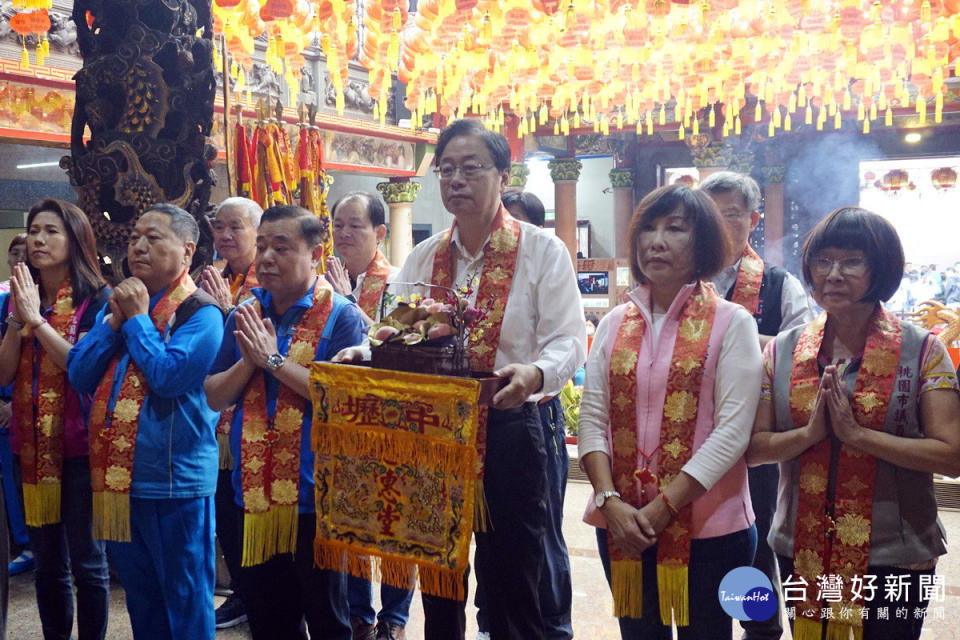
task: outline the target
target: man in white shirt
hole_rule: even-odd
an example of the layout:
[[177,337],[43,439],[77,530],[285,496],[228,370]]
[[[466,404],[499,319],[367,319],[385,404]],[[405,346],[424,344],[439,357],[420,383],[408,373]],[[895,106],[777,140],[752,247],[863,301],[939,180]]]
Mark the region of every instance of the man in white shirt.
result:
[[[477,120],[456,120],[439,134],[436,150],[436,167],[443,204],[455,217],[453,228],[431,237],[414,248],[397,277],[397,282],[426,282],[470,290],[471,302],[490,303],[484,330],[472,332],[469,347],[472,368],[482,367],[509,381],[494,397],[488,418],[484,486],[489,515],[486,531],[476,533],[476,566],[478,587],[485,595],[492,639],[535,639],[545,637],[537,589],[543,561],[542,540],[546,524],[545,447],[536,402],[543,397],[556,394],[585,360],[585,326],[573,266],[566,248],[556,236],[510,217],[499,201],[510,172],[509,148],[504,138],[485,129]],[[424,596],[425,638],[443,640],[465,637],[465,602]],[[359,353],[341,353],[341,358],[356,358]]]
[[387,283],[393,281],[399,269],[390,264],[378,247],[386,237],[385,210],[380,197],[366,192],[356,191],[345,194],[332,207],[334,249],[341,259],[331,255],[327,260],[326,277],[336,292],[357,303],[370,323],[379,319],[381,298]]
[[[709,175],[699,186],[708,193],[717,204],[735,251],[729,265],[712,279],[721,295],[742,305],[753,314],[758,326],[761,349],[780,332],[813,321],[813,315],[800,280],[778,266],[765,264],[749,245],[749,237],[759,222],[760,188],[750,176],[725,170]],[[779,472],[776,463],[748,469],[749,488],[758,526],[758,545],[753,566],[764,572],[775,587],[781,604],[772,618],[761,622],[742,622],[745,640],[771,640],[780,638],[783,631],[780,617],[782,598],[780,598],[780,579],[775,557],[766,541],[776,503]]]

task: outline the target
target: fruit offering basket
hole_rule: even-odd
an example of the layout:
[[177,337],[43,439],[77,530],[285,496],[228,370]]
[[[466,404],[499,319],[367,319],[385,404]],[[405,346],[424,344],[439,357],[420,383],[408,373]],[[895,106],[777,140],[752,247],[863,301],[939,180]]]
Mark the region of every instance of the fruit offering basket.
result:
[[[381,321],[372,325],[368,331],[371,347],[372,366],[383,369],[445,375],[469,376],[469,365],[465,345],[469,329],[481,319],[483,314],[469,305],[468,300],[453,289],[422,282],[408,283],[396,282],[391,284],[422,288],[427,291],[440,290],[445,294],[443,300],[414,294],[408,297],[395,296],[390,293],[388,284],[381,301]],[[386,310],[389,305],[396,305],[388,314]]]

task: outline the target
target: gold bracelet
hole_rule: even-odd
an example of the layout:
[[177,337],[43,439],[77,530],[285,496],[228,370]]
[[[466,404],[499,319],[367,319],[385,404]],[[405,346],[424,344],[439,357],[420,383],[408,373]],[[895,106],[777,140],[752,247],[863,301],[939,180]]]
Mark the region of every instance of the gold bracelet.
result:
[[679,515],[679,511],[677,507],[670,501],[665,492],[662,492],[659,494],[672,517],[676,517]]

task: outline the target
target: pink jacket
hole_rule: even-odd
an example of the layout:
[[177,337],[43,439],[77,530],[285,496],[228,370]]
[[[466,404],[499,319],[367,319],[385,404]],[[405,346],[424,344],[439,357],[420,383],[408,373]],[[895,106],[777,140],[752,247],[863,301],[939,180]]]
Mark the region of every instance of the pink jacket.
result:
[[[683,305],[694,289],[692,284],[681,289],[668,311],[654,343],[649,302],[649,290],[642,286],[630,293],[630,297],[640,309],[649,327],[642,339],[637,365],[637,430],[639,447],[648,452],[656,448],[659,442],[668,371],[679,326],[680,313]],[[748,528],[755,521],[747,483],[747,467],[743,456],[735,460],[727,473],[706,493],[692,503],[691,538],[706,538],[724,535]],[[714,428],[714,387],[717,371],[717,363],[725,332],[738,305],[720,299],[712,328],[699,398],[697,422],[694,434],[694,452],[703,444]],[[606,344],[609,357],[627,306],[623,304],[611,310]],[[606,528],[606,521],[590,499],[583,520],[594,526]],[[653,474],[657,473],[659,451],[652,456],[649,467]],[[656,488],[647,486],[647,495],[656,495]],[[612,442],[609,423],[607,441]]]

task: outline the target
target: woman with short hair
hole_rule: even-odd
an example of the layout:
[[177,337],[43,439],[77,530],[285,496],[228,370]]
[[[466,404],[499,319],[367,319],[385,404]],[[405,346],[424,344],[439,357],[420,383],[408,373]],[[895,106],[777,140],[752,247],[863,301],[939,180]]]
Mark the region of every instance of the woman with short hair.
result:
[[629,300],[600,320],[589,357],[579,420],[579,454],[595,491],[584,520],[596,526],[600,555],[612,590],[622,638],[671,638],[671,621],[677,622],[679,639],[732,638],[732,619],[723,611],[716,595],[720,580],[733,568],[750,564],[757,541],[744,458],[759,394],[760,354],[756,322],[742,306],[723,300],[705,280],[724,267],[729,242],[719,213],[708,194],[676,184],[653,191],[639,205],[631,221],[631,271],[640,285],[628,294]]
[[[882,306],[900,286],[904,265],[903,247],[892,225],[882,217],[860,208],[846,206],[831,213],[812,230],[803,247],[803,275],[823,313],[810,324],[780,334],[765,350],[763,391],[747,456],[750,465],[780,462],[778,504],[768,540],[778,557],[785,587],[804,597],[795,603],[794,639],[820,640],[826,627],[826,637],[854,637],[870,640],[919,638],[924,618],[913,615],[927,603],[920,584],[931,583],[938,556],[946,552],[934,494],[932,473],[960,476],[960,401],[956,376],[943,344],[925,329],[901,321]],[[905,576],[910,584],[902,598],[893,598],[885,588],[886,576]],[[908,607],[910,616],[878,617],[879,607]],[[823,588],[827,576],[834,576],[833,587]]]
[[9,296],[3,300],[1,328],[4,334],[0,347],[0,384],[14,383],[11,435],[16,469],[21,477],[28,534],[36,562],[36,596],[45,640],[68,640],[73,626],[73,586],[77,589],[79,640],[102,639],[106,632],[109,591],[109,579],[103,542],[93,539],[88,427],[84,401],[66,379],[66,356],[71,347],[92,325],[98,311],[106,304],[110,292],[99,270],[94,234],[84,213],[71,203],[48,198],[32,206],[27,217],[27,261],[15,265]]

